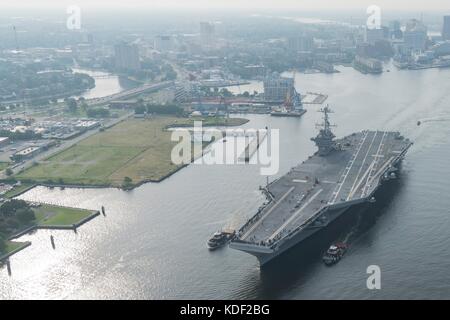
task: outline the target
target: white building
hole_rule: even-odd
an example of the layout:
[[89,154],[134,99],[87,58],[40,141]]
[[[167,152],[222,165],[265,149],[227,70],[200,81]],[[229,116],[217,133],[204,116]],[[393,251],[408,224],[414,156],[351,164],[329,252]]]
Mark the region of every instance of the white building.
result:
[[155,37],[154,44],[154,49],[155,49],[161,52],[167,52],[173,50],[173,42],[174,44],[173,38],[169,35],[159,35]]
[[290,91],[291,93],[294,88],[294,78],[281,77],[277,74],[267,77],[264,81],[264,97],[266,101],[285,101],[286,97]]

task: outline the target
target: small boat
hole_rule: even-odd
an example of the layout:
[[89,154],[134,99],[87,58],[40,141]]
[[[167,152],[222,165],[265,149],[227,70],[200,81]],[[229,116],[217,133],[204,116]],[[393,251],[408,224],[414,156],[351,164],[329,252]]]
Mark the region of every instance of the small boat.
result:
[[322,259],[325,265],[329,266],[339,262],[347,250],[347,245],[343,243],[339,243],[331,245],[324,255]]
[[213,250],[214,250],[227,244],[234,237],[235,233],[235,231],[219,231],[215,233],[214,232],[213,238],[209,239],[207,243],[208,249]]

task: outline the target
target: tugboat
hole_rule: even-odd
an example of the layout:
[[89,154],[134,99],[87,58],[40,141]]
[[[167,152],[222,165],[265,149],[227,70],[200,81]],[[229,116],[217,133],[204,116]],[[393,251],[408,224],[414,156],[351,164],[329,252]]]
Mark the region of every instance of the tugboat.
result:
[[331,245],[324,255],[322,259],[325,265],[330,266],[340,261],[343,256],[347,250],[347,245],[343,243],[339,243]]
[[235,231],[219,231],[215,233],[214,234],[212,238],[208,240],[207,245],[209,250],[214,250],[227,244],[234,237],[235,233]]

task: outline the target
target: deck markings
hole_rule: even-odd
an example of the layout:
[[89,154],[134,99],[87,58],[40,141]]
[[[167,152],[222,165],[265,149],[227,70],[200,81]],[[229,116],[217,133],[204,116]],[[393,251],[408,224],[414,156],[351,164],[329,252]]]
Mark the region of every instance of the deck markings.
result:
[[363,146],[368,134],[368,132],[366,131],[363,138],[361,143],[360,144],[356,153],[352,159],[348,170],[347,173],[344,174],[343,179],[338,188],[334,193],[335,194],[333,199],[331,202],[331,204],[335,203],[336,200],[339,193],[347,178],[350,171],[358,155],[361,150],[362,146]]
[[254,225],[240,238],[243,239],[244,239],[259,226],[264,219],[287,197],[295,188],[295,186],[293,186],[276,202],[274,203],[262,217],[256,221]]
[[392,156],[393,157],[390,157],[388,161],[385,163],[384,164],[373,176],[369,182],[371,184],[374,179],[389,165],[391,164],[392,159],[396,158]]
[[360,175],[368,156],[371,150],[373,144],[375,140],[378,133],[378,131],[376,131],[368,148],[367,147],[367,151],[360,165],[359,169],[355,178],[352,186],[346,200],[347,201],[350,199],[354,192],[355,188],[355,186],[357,183],[359,176]]
[[311,197],[308,201],[304,203],[302,207],[297,210],[290,218],[286,220],[286,222],[281,225],[268,239],[269,240],[271,240],[289,224],[296,218],[297,218],[298,214],[312,202],[323,190],[324,189],[320,189],[312,196]]
[[383,135],[380,142],[379,146],[375,155],[374,156],[374,160],[371,171],[370,172],[368,176],[365,184],[361,192],[361,197],[365,197],[367,190],[371,185],[371,181],[373,174],[374,170],[375,171],[378,164],[379,158],[384,157],[384,155],[380,155],[381,150],[384,145],[384,140],[387,134],[387,132],[383,132]]

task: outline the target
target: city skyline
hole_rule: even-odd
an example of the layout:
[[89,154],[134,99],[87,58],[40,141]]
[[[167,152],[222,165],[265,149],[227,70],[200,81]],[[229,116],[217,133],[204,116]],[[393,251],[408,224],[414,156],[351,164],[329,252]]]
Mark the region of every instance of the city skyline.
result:
[[259,0],[255,6],[255,2],[244,2],[237,0],[218,0],[214,1],[204,0],[151,0],[147,1],[141,0],[132,0],[124,2],[117,0],[98,0],[94,1],[84,0],[41,0],[38,5],[36,1],[28,0],[24,0],[19,3],[0,3],[0,7],[9,8],[18,8],[37,7],[42,8],[49,7],[53,8],[62,7],[66,7],[70,5],[78,5],[84,7],[108,9],[121,8],[145,8],[178,9],[253,9],[278,9],[317,10],[359,10],[364,9],[372,5],[376,5],[385,10],[394,11],[422,11],[426,12],[433,11],[441,11],[444,13],[450,13],[447,1],[441,0],[431,0],[427,1],[426,5],[421,1],[396,0],[395,2],[387,0],[380,0],[376,1],[368,0],[341,0],[332,2],[325,0],[305,0],[300,2],[295,0],[282,0],[278,1],[268,0]]

